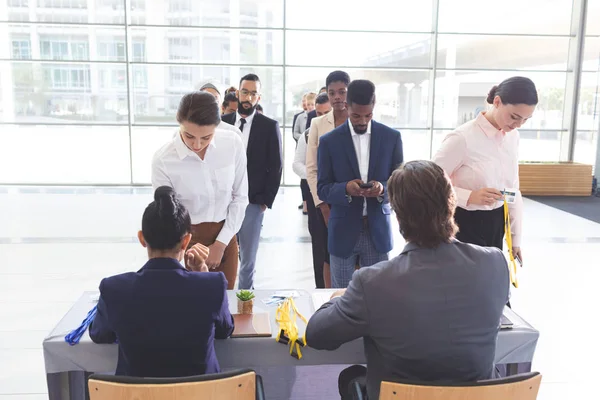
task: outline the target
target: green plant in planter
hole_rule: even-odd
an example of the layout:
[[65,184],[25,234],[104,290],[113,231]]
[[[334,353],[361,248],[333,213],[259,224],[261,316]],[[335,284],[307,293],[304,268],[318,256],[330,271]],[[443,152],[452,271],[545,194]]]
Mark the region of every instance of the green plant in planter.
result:
[[252,291],[248,290],[241,290],[235,294],[240,301],[246,302],[244,301],[249,301],[255,298],[255,294]]

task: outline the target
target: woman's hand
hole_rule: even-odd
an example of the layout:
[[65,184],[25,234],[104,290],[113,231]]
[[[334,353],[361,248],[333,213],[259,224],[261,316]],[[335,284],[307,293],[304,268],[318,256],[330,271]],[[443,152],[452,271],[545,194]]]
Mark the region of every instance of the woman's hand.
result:
[[199,243],[197,243],[187,250],[185,254],[187,269],[196,272],[209,272],[206,262],[210,252],[209,248]]
[[467,205],[478,205],[482,206],[487,205],[494,205],[497,201],[502,200],[503,196],[499,190],[492,188],[484,188],[476,191],[472,191],[467,202]]
[[522,263],[523,261],[521,249],[520,247],[513,247],[512,249],[513,257],[516,259],[520,260],[518,262],[521,267],[523,266]]
[[226,245],[216,240],[213,244],[208,247],[210,252],[210,253],[206,261],[207,266],[211,270],[218,268],[222,261],[223,256]]

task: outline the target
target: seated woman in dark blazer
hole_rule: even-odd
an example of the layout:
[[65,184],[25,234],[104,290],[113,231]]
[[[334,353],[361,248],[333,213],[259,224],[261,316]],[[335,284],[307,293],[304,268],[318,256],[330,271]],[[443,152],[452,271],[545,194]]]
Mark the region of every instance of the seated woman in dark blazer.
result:
[[[139,241],[148,251],[149,261],[137,272],[130,272],[103,279],[100,284],[100,297],[95,318],[90,328],[90,337],[96,343],[114,343],[118,340],[119,352],[116,374],[145,377],[176,377],[221,372],[214,349],[214,339],[226,339],[233,333],[234,323],[228,307],[227,292],[227,280],[222,272],[209,273],[204,261],[208,256],[208,248],[198,243],[186,251],[191,238],[191,221],[187,209],[178,201],[171,187],[159,187],[154,194],[154,200],[145,210],[142,221],[142,229],[138,234]],[[190,271],[180,263],[185,255]]]

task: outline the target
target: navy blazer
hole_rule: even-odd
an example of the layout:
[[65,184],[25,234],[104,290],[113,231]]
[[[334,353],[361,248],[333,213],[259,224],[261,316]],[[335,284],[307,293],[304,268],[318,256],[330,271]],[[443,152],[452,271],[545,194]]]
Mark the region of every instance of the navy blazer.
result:
[[313,118],[316,118],[317,114],[316,115],[316,110],[311,110],[313,111],[308,112],[307,117],[306,129],[310,128],[311,124]]
[[188,272],[177,260],[170,258],[155,258],[149,260],[140,271],[121,274],[103,279],[100,285],[100,297],[97,308],[97,313],[88,333],[95,343],[120,343],[116,375],[147,377],[177,377],[221,372],[214,348],[214,339],[225,339],[232,334],[234,327],[233,318],[229,310],[227,296],[227,280],[222,272],[214,273]]
[[[278,122],[259,113],[255,113],[250,130],[250,134],[247,149],[247,165],[249,194],[249,203],[261,205],[264,204],[271,209],[279,189],[282,175],[282,142],[280,130]],[[221,116],[222,120],[228,124],[235,125],[236,117],[236,112]]]
[[[352,197],[350,201],[346,196],[346,186],[349,181],[361,178],[358,161],[348,121],[321,137],[318,149],[318,177],[317,192],[320,199],[332,206],[328,226],[328,239],[330,255],[346,258],[351,256],[363,225],[362,224],[364,197]],[[368,179],[380,182],[384,188],[383,198],[367,198],[367,213],[371,238],[378,253],[388,253],[393,247],[393,243],[390,216],[391,210],[387,193],[387,182],[393,171],[403,163],[403,152],[401,136],[399,132],[375,121],[371,121],[371,130]]]

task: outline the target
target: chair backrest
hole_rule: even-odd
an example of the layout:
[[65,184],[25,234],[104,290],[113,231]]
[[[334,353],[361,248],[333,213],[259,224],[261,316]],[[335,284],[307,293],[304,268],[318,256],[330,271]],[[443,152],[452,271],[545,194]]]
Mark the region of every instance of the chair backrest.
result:
[[428,385],[382,382],[380,393],[380,400],[477,400],[504,400],[508,399],[515,400],[536,400],[541,380],[541,374],[534,372],[504,378],[466,383],[450,386]]
[[103,375],[92,375],[88,381],[90,400],[182,400],[202,399],[209,400],[227,400],[231,399],[248,400],[262,399],[262,382],[253,370],[245,369],[216,374],[211,374],[181,378],[145,378]]

